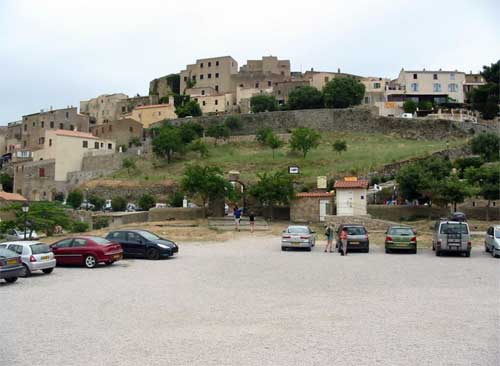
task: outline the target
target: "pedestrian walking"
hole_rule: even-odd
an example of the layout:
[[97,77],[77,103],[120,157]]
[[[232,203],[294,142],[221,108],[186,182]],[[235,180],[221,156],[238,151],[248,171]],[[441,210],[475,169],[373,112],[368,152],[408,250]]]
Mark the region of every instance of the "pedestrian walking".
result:
[[235,222],[235,230],[240,231],[241,210],[241,208],[240,210],[236,204],[233,211],[233,214]]
[[325,231],[325,235],[327,238],[327,244],[325,248],[324,252],[332,252],[332,247],[334,235],[334,228],[332,224],[330,222],[326,227]]
[[348,233],[346,228],[344,227],[341,231],[340,235],[341,245],[342,245],[341,250],[341,255],[343,256],[347,255],[347,239]]
[[250,227],[251,233],[253,233],[255,228],[255,216],[253,212],[252,211],[249,213],[249,217]]

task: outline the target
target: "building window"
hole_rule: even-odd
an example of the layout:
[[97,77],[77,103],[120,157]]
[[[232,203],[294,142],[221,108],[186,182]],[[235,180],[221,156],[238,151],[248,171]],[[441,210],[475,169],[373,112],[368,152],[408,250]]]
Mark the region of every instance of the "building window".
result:
[[215,73],[215,78],[219,78],[219,73]]
[[133,127],[129,127],[129,132],[133,132]]
[[414,74],[413,75],[413,79],[417,79],[418,78],[416,73]]
[[187,82],[187,78],[188,80],[187,76],[184,76],[184,81]]
[[434,83],[433,86],[433,92],[441,92],[441,84],[439,83]]
[[281,95],[281,90],[278,90],[277,93],[279,95]]
[[44,128],[44,121],[41,121],[41,128]]
[[438,75],[437,74],[433,74],[433,80],[438,80]]
[[39,168],[39,177],[45,177],[45,168]]
[[161,111],[159,111],[158,114],[158,116],[161,116]]
[[208,67],[211,67],[211,62],[208,62]]
[[59,129],[64,130],[64,124],[62,123],[59,124]]
[[27,131],[27,125],[26,124],[22,127],[24,127],[24,131]]
[[201,95],[205,95],[205,90],[201,90]]
[[272,81],[268,81],[268,87],[271,87],[272,85]]
[[458,87],[457,84],[453,83],[452,83],[448,85],[448,92],[456,92],[458,91]]
[[411,91],[414,92],[418,92],[418,83],[412,83],[411,86]]
[[206,105],[206,101],[203,101],[202,104],[204,107]]
[[192,78],[193,81],[196,81],[196,75],[193,75]]
[[324,77],[324,82],[327,83],[329,82],[329,77],[327,76]]
[[122,113],[125,113],[126,111],[126,107],[124,106],[122,106]]
[[49,139],[49,146],[52,146],[52,139]]
[[111,148],[113,148],[111,143],[108,144],[108,149],[111,150],[113,149]]
[[381,84],[379,83],[374,83],[373,86],[374,89],[379,89],[381,86]]
[[455,80],[455,73],[451,73],[450,75],[450,79],[453,80]]
[[219,66],[219,61],[216,61],[215,64],[217,66]]
[[69,117],[69,112],[66,112],[65,114],[65,118],[68,119]]
[[218,105],[218,101],[219,100],[215,99],[215,105]]
[[204,63],[202,63],[204,62],[200,63],[200,68],[203,68],[204,67]]
[[207,76],[208,79],[211,79],[212,75],[211,73],[208,73]]
[[74,125],[70,125],[70,131],[74,131]]
[[244,84],[242,84],[238,85],[242,88],[244,87]]
[[83,149],[84,148],[88,148],[88,141],[83,141],[82,144]]
[[23,146],[26,147],[27,145],[27,141],[25,141],[27,140],[23,141]]
[[285,72],[283,71],[281,71],[281,75],[284,76],[285,74]]
[[219,86],[217,85],[215,85],[215,91],[218,92],[219,90]]
[[99,142],[95,142],[94,147],[95,149],[99,149]]
[[259,82],[255,83],[255,88],[259,88],[259,83],[257,83]]
[[40,137],[39,139],[39,143],[40,145],[44,144],[45,140],[45,138],[44,137]]
[[54,128],[54,121],[51,121],[50,124],[50,128]]
[[201,73],[199,77],[201,81],[202,80],[204,79],[204,75],[202,74]]
[[36,122],[33,122],[32,126],[35,127],[36,126]]
[[101,148],[104,148],[104,143],[101,142],[100,145]]
[[108,129],[110,133],[111,131],[112,133],[112,126],[110,125]]

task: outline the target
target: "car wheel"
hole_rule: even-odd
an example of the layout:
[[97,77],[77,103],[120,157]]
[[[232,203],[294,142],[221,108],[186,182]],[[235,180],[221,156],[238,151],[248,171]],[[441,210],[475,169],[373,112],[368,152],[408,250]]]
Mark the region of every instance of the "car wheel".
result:
[[441,251],[437,249],[435,251],[436,256],[441,256]]
[[85,257],[85,262],[84,262],[86,267],[88,268],[92,268],[96,267],[97,263],[97,262],[96,258],[92,255],[89,255]]
[[159,259],[159,251],[157,249],[151,248],[147,250],[146,255],[147,259],[151,260],[155,260]]
[[54,268],[46,268],[48,269],[43,269],[42,272],[46,274],[48,274],[52,273]]
[[413,249],[412,252],[412,254],[417,254],[417,249]]
[[432,250],[435,251],[436,249],[434,245],[434,242],[432,242]]
[[385,248],[385,253],[387,254],[391,253],[391,250],[387,248]]
[[465,257],[470,257],[471,253],[471,250],[467,250],[465,253]]
[[31,272],[27,265],[25,264],[23,264],[24,270],[23,277],[29,277],[31,276]]
[[491,251],[492,258],[493,256],[494,258],[497,257],[497,253],[495,248],[492,248]]
[[490,251],[486,243],[485,244],[484,248],[485,246],[485,252],[490,252]]
[[311,247],[309,247],[305,249],[307,250],[305,251],[311,252],[312,248]]
[[282,246],[281,249],[282,251],[286,251],[288,249],[286,247]]
[[13,283],[17,281],[18,278],[16,277],[11,277],[9,278],[5,278],[5,281],[9,283]]

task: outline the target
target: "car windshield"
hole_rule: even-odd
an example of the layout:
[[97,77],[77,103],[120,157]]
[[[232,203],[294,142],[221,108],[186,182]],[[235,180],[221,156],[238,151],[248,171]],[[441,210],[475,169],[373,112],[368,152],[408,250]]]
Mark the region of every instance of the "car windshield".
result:
[[454,223],[443,223],[441,226],[440,233],[443,234],[468,234],[468,226],[464,224]]
[[496,229],[498,230],[495,230],[495,238],[500,238],[500,229]]
[[414,235],[414,233],[412,229],[410,228],[391,228],[388,233],[388,234],[396,236],[410,236]]
[[91,237],[90,239],[97,244],[102,245],[107,245],[112,243],[108,240],[104,238],[98,237]]
[[309,234],[309,229],[306,227],[297,226],[295,227],[288,227],[288,228],[287,232],[293,234]]
[[14,252],[10,250],[2,248],[0,248],[0,257],[7,258],[14,257],[18,255]]
[[155,234],[151,233],[147,231],[138,231],[137,233],[144,237],[145,239],[150,240],[157,240],[161,238]]
[[348,235],[365,235],[366,233],[366,231],[364,227],[346,227]]
[[47,253],[51,252],[51,250],[49,246],[45,244],[41,243],[37,243],[39,244],[34,244],[30,245],[31,250],[33,255],[38,254]]

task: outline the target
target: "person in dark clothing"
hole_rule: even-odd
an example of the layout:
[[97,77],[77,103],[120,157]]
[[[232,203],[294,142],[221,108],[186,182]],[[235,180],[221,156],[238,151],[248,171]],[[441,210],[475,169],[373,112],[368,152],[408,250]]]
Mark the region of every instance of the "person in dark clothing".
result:
[[255,216],[253,212],[251,211],[249,214],[250,227],[251,233],[253,233],[255,228]]
[[240,210],[236,204],[233,211],[233,215],[235,220],[235,230],[240,231],[241,210],[241,208]]

